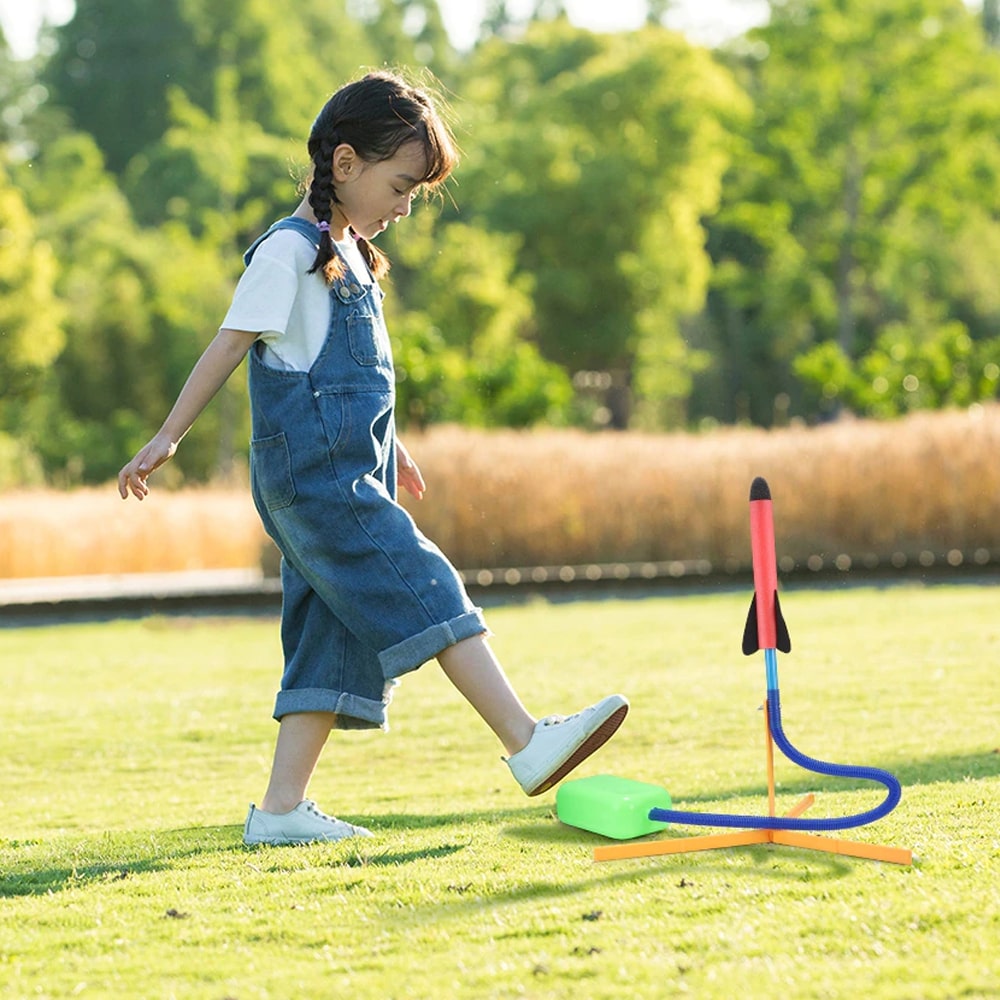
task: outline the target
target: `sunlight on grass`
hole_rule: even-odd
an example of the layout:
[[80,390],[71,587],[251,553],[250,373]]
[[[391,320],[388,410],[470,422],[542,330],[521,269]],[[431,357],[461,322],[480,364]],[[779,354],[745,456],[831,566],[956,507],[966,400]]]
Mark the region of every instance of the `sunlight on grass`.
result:
[[[900,998],[997,997],[1000,963],[995,944],[1000,926],[1000,744],[996,721],[1000,624],[994,587],[902,588],[787,592],[783,601],[794,646],[780,662],[785,729],[798,748],[823,759],[885,767],[901,777],[904,801],[886,819],[842,836],[913,849],[919,860],[909,868],[785,848],[758,847],[594,865],[590,851],[602,838],[558,824],[552,795],[525,800],[509,777],[494,739],[433,665],[404,680],[393,706],[391,733],[334,734],[310,791],[322,806],[373,828],[372,841],[293,848],[243,848],[240,838],[246,803],[262,794],[276,727],[269,717],[281,656],[274,620],[169,619],[0,631],[5,697],[0,708],[0,803],[5,821],[0,846],[0,996],[191,998],[208,1000],[347,995],[365,998],[630,998],[759,996]],[[616,739],[577,774],[612,773],[664,785],[680,809],[766,812],[762,718],[763,664],[738,652],[749,595],[716,595],[500,608],[489,613],[496,649],[533,712],[570,711],[616,688],[631,696],[634,710]],[[871,807],[882,795],[868,784],[815,776],[777,761],[779,809],[811,790],[818,796],[812,815],[840,815]],[[672,827],[668,837],[705,831]]]

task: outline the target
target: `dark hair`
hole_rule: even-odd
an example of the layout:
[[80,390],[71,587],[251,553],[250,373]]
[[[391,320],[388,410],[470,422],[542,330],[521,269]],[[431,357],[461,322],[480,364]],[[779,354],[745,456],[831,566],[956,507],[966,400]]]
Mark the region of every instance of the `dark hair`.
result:
[[[458,157],[453,138],[427,93],[409,84],[394,73],[382,71],[371,73],[344,86],[331,96],[313,123],[308,142],[308,150],[312,163],[312,175],[307,198],[317,221],[330,222],[337,197],[333,183],[332,159],[335,148],[342,143],[349,144],[363,161],[379,162],[392,158],[405,143],[416,141],[422,143],[428,167],[419,183],[432,187],[444,182],[456,164]],[[329,232],[320,232],[319,249],[309,274],[321,270],[328,283],[343,276],[343,263],[335,252]],[[382,277],[389,269],[388,256],[364,239],[357,238],[358,246],[376,278]]]

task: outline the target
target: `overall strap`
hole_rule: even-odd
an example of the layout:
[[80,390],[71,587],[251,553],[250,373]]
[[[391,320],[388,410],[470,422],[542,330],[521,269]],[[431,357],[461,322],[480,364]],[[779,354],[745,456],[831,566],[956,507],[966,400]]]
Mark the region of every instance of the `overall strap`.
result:
[[249,264],[257,248],[270,236],[278,230],[289,229],[296,231],[305,238],[317,249],[319,244],[319,233],[315,225],[300,217],[286,217],[276,222],[263,234],[255,240],[247,250],[243,257],[245,266]]

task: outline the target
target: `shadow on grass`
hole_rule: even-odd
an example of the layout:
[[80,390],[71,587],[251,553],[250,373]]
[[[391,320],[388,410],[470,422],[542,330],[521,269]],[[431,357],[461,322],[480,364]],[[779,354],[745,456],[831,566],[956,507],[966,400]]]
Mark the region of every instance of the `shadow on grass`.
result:
[[[62,837],[55,840],[0,840],[0,898],[51,894],[95,884],[122,882],[139,875],[168,870],[188,860],[207,855],[241,854],[251,859],[291,857],[305,845],[246,847],[242,842],[242,824],[129,833],[119,832],[72,840]],[[539,819],[552,815],[551,807],[530,807],[526,809],[432,814],[389,814],[371,817],[346,817],[351,821],[367,824],[376,834],[469,826],[478,823],[502,823],[535,815]],[[323,860],[331,867],[393,867],[450,856],[465,849],[470,844],[453,842],[406,851],[382,850],[376,841],[353,841],[335,844],[309,845],[332,854]]]
[[[907,789],[927,785],[956,783],[1000,776],[1000,749],[992,749],[977,753],[947,755],[893,762],[851,759],[844,763],[882,768],[894,775],[902,784],[904,797]],[[785,772],[777,789],[780,795],[801,795],[811,792],[841,792],[859,790],[882,790],[882,786],[867,780],[832,777],[803,769],[798,769],[791,776]],[[739,787],[733,787],[686,795],[682,786],[667,783],[675,808],[681,808],[702,803],[716,803],[753,796],[767,796],[766,777],[762,760],[758,780]],[[744,810],[735,807],[724,811],[739,812]],[[776,759],[784,760],[776,751]]]
[[135,833],[115,833],[69,842],[64,837],[52,842],[42,840],[0,841],[0,856],[4,859],[0,874],[0,898],[48,894],[94,884],[125,881],[137,875],[169,869],[178,861],[203,855],[223,853],[243,848],[240,838],[242,828],[237,826],[218,826]]
[[356,867],[360,868],[379,867],[398,867],[418,861],[435,859],[450,856],[468,848],[468,843],[457,843],[445,844],[435,847],[403,852],[393,851],[367,850],[359,844],[354,845],[348,856],[334,865],[338,867]]
[[[661,886],[666,895],[688,892],[700,879],[720,875],[729,880],[751,877],[787,884],[790,878],[807,882],[826,881],[848,877],[856,871],[857,864],[871,864],[842,856],[802,851],[795,856],[783,852],[789,849],[755,845],[726,851],[711,851],[693,855],[672,855],[589,865],[586,877],[530,881],[503,891],[491,891],[485,896],[477,893],[474,885],[462,886],[463,898],[438,904],[428,910],[428,919],[465,919],[468,915],[482,910],[544,900],[569,900],[574,896],[651,882]],[[511,827],[504,832],[535,842],[557,842],[590,849],[598,844],[608,844],[609,840],[555,825],[545,829]],[[581,911],[581,919],[586,921],[600,919],[601,911]],[[526,929],[506,936],[532,936],[533,931]],[[728,904],[722,898],[717,908],[724,909]]]
[[902,761],[890,768],[904,786],[913,786],[943,783],[956,783],[969,779],[973,780],[1000,776],[1000,746],[977,753],[961,754]]
[[544,803],[517,808],[471,811],[454,811],[443,813],[392,813],[372,815],[355,821],[362,823],[374,832],[384,832],[426,830],[444,827],[467,826],[482,824],[500,824],[517,819],[535,818],[543,819],[554,815],[555,803]]
[[[171,830],[105,834],[76,841],[0,840],[0,898],[51,894],[88,885],[124,881],[138,875],[170,869],[183,861],[205,855],[242,854],[252,857],[268,852],[297,851],[300,847],[247,848],[242,844],[240,824]],[[551,844],[589,851],[608,840],[556,822],[553,803],[522,808],[422,814],[394,813],[356,818],[378,834],[385,833],[469,827],[483,823],[502,826],[504,834],[528,843]],[[1000,776],[1000,752],[992,749],[977,753],[946,755],[889,763],[877,762],[899,778],[906,794],[907,788]],[[396,867],[428,859],[446,858],[467,848],[470,842],[453,842],[407,851],[381,851],[377,845],[318,845],[336,853],[325,860],[332,867]],[[601,883],[663,876],[663,864],[679,865],[668,855],[657,864],[633,865],[608,875],[605,867],[593,878],[573,882],[535,883],[491,899],[494,904],[529,898],[571,894]],[[733,800],[732,812],[745,812],[738,800],[767,794],[764,779],[750,785],[685,796],[681,787],[671,789],[677,808]],[[783,780],[778,791],[785,796],[816,792],[876,788],[871,782],[838,779],[803,771],[792,780]],[[795,857],[803,859],[810,877],[841,877],[853,871],[858,861],[799,851]],[[773,870],[774,847],[742,847],[739,852],[766,875]],[[703,854],[698,866],[700,871],[730,870],[732,861],[713,863]],[[787,871],[774,873],[787,878]]]

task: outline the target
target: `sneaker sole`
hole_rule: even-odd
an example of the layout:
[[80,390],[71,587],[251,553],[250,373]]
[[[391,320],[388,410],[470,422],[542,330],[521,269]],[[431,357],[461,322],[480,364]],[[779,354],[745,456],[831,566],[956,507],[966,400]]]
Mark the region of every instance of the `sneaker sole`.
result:
[[572,754],[535,788],[525,793],[531,798],[549,790],[586,759],[603,746],[614,734],[621,725],[630,709],[626,703],[614,711]]
[[371,835],[367,836],[360,834],[349,834],[341,837],[284,838],[243,839],[242,843],[246,846],[298,846],[323,843],[338,843],[354,839],[369,839]]

